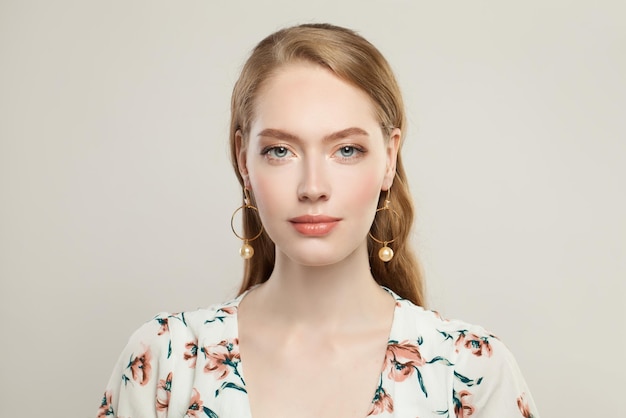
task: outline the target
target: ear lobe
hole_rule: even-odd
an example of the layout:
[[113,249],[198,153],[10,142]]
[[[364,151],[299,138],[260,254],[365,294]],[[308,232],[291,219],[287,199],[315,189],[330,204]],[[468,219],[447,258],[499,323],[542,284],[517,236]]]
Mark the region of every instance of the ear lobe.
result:
[[243,135],[240,130],[237,130],[235,134],[235,144],[237,159],[237,163],[239,172],[243,180],[245,188],[250,189],[250,185],[247,166],[246,155],[247,148],[244,143]]
[[401,136],[401,130],[398,128],[394,128],[387,142],[386,150],[387,154],[387,163],[385,175],[382,186],[382,191],[387,191],[392,185],[395,177],[396,171],[396,166],[397,158],[400,146]]

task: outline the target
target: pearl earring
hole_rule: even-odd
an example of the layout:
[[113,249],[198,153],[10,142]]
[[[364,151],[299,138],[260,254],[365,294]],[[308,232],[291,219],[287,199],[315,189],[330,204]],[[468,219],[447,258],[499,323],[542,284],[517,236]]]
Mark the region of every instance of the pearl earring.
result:
[[[395,241],[395,237],[390,240],[380,240],[375,237],[369,232],[369,237],[376,242],[383,245],[378,252],[378,258],[384,262],[389,262],[394,256],[394,250],[387,245]],[[385,197],[384,205],[376,210],[376,214],[383,211],[387,211],[395,216],[399,217],[399,214],[395,210],[390,207],[390,189],[388,189],[386,199]]]
[[239,251],[240,255],[243,259],[250,259],[254,254],[254,248],[248,243],[254,240],[261,236],[263,232],[263,227],[261,224],[261,228],[259,231],[254,237],[250,238],[246,238],[242,236],[237,233],[233,224],[235,216],[240,210],[248,209],[256,211],[258,214],[258,209],[251,204],[250,196],[248,190],[244,188],[244,204],[235,210],[231,217],[231,228],[233,232],[237,237],[243,241],[243,245],[241,247]]

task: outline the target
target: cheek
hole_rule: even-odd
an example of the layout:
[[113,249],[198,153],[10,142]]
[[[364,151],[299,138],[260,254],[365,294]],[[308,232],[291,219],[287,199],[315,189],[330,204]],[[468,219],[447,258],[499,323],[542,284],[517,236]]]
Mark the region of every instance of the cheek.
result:
[[347,178],[344,184],[344,194],[349,197],[352,206],[356,208],[360,208],[368,213],[373,212],[376,208],[378,203],[378,199],[381,192],[382,182],[382,176],[374,170],[372,170],[351,178]]
[[281,202],[285,202],[289,200],[290,194],[293,195],[292,187],[287,181],[285,176],[268,175],[267,173],[251,171],[250,176],[250,183],[256,204],[262,221],[265,222],[275,216],[279,216],[279,211],[281,207]]

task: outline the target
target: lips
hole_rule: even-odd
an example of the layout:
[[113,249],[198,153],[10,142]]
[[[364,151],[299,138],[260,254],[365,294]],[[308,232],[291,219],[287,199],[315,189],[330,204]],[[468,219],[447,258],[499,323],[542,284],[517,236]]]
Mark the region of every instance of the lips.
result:
[[299,233],[307,236],[323,236],[329,233],[337,226],[341,219],[324,215],[304,215],[289,219],[290,222]]

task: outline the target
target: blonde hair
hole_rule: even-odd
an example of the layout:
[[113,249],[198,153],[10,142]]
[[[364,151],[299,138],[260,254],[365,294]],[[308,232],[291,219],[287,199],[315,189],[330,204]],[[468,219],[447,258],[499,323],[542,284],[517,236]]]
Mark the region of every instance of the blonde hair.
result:
[[[340,78],[367,93],[374,103],[384,134],[388,137],[394,127],[400,128],[404,137],[405,127],[405,111],[401,93],[394,75],[387,61],[375,47],[361,36],[348,29],[328,24],[305,24],[284,29],[270,35],[258,44],[245,64],[233,90],[231,105],[230,142],[232,163],[242,188],[245,184],[238,170],[236,137],[239,130],[244,141],[247,140],[256,97],[263,83],[274,74],[279,67],[295,61],[307,61],[327,68]],[[396,238],[392,245],[395,255],[387,264],[378,258],[377,253],[380,246],[368,236],[368,247],[371,272],[377,282],[416,304],[424,307],[424,285],[420,268],[408,241],[414,217],[414,210],[400,153],[398,153],[396,173],[390,192],[393,208],[400,216],[376,216],[370,230],[372,235],[380,239]],[[255,256],[246,261],[243,280],[239,292],[242,293],[255,285],[267,281],[273,271],[275,259],[275,246],[267,234],[263,233],[254,243]],[[244,237],[255,236],[261,228],[261,221],[253,211],[243,211]],[[383,204],[387,193],[382,191],[379,200],[379,207]]]

